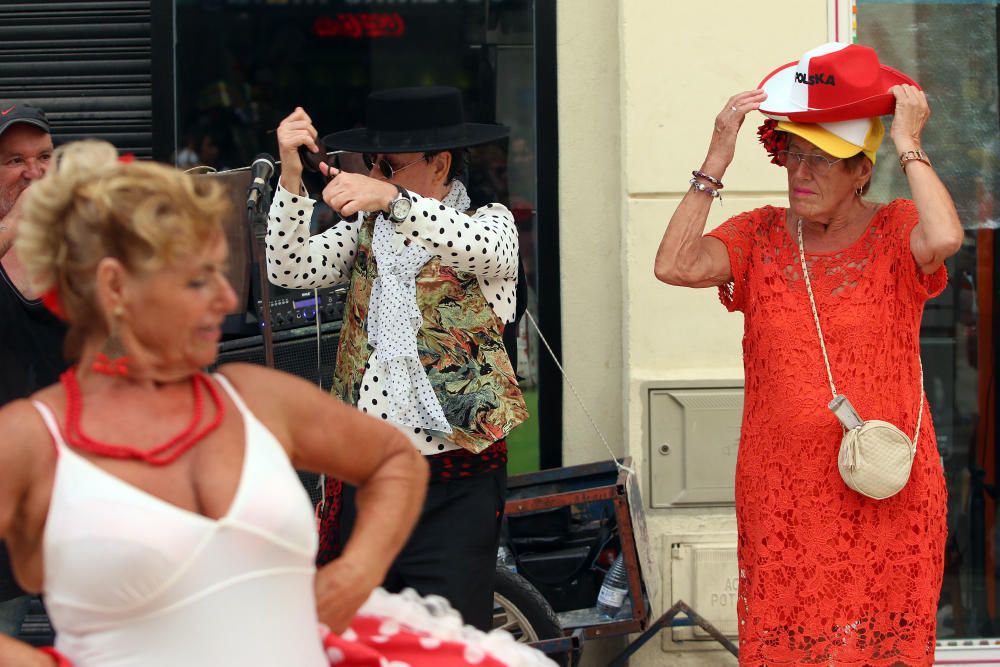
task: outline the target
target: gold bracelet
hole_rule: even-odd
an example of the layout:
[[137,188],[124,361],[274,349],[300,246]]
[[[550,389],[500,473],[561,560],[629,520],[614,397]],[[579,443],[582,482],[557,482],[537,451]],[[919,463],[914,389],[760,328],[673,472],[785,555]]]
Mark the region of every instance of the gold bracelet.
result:
[[918,149],[919,150],[910,150],[901,153],[899,157],[899,164],[905,175],[907,162],[916,160],[931,166],[931,162],[927,156],[923,151]]

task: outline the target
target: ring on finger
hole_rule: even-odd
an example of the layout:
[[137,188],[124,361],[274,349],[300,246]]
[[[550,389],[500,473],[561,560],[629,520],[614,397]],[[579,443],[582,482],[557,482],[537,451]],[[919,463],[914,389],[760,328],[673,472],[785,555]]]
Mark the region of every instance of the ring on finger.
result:
[[733,112],[738,112],[738,110],[736,106],[731,104],[730,109]]

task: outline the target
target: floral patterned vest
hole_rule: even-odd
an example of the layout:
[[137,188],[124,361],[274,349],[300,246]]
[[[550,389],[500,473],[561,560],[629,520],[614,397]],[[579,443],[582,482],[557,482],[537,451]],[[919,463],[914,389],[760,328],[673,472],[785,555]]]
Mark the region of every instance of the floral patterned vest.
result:
[[[424,319],[416,337],[419,355],[433,389],[453,430],[450,436],[438,433],[463,448],[477,454],[501,439],[529,416],[502,339],[503,324],[483,296],[476,275],[441,265],[439,258],[435,257],[422,267],[416,278],[416,301]],[[373,283],[378,274],[375,258],[371,245],[375,216],[368,216],[359,231],[358,245],[346,302],[337,355],[332,392],[350,405],[357,405],[364,373],[373,349],[368,343],[367,328],[368,307]]]

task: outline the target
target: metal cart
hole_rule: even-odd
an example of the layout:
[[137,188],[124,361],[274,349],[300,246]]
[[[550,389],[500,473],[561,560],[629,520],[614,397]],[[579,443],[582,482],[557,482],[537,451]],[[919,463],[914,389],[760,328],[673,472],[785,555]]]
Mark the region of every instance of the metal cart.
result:
[[[651,623],[649,599],[655,596],[644,573],[653,572],[642,503],[630,458],[624,458],[513,476],[508,481],[505,524],[498,561],[500,580],[509,579],[502,571],[515,572],[522,586],[532,589],[526,596],[503,595],[505,583],[498,585],[497,624],[566,665],[574,664],[582,652],[585,639],[641,633],[610,665],[619,667],[663,628],[690,625],[700,626],[734,655],[738,655],[737,646],[682,601],[677,601],[665,614]],[[629,578],[627,602],[612,618],[597,611],[597,595],[610,563],[620,552]],[[544,623],[536,619],[554,619],[559,623]],[[512,596],[523,604],[511,604]],[[545,602],[551,609],[538,609]]]

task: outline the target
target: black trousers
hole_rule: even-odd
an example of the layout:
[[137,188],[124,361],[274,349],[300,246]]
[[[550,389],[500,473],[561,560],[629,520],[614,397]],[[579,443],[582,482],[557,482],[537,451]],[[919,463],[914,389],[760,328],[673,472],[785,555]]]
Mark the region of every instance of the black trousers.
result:
[[[389,592],[398,592],[407,587],[412,588],[422,595],[440,595],[462,614],[464,622],[484,631],[492,630],[493,599],[496,557],[506,492],[506,468],[471,477],[430,484],[419,520],[411,536],[390,569],[383,585]],[[344,541],[348,538],[356,517],[355,488],[344,484],[341,536]]]

